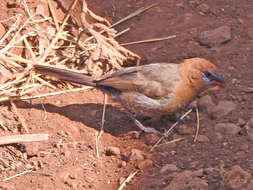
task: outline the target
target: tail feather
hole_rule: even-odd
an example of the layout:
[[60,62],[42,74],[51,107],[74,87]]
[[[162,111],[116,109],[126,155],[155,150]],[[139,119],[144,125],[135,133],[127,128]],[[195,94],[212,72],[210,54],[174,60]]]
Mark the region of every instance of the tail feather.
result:
[[94,78],[91,77],[84,74],[79,73],[68,70],[58,68],[50,66],[41,65],[37,64],[38,65],[34,65],[34,70],[39,73],[42,74],[49,75],[47,76],[52,76],[59,79],[63,80],[80,84],[96,87],[97,85]]

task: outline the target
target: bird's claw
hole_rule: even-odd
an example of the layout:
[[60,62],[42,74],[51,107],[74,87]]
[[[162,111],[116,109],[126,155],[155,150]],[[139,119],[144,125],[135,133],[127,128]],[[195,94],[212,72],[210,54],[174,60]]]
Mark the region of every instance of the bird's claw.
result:
[[134,124],[135,122],[136,126],[140,127],[138,128],[147,133],[152,133],[160,136],[164,135],[162,133],[155,129],[154,128],[146,127],[139,121],[136,119],[134,119]]

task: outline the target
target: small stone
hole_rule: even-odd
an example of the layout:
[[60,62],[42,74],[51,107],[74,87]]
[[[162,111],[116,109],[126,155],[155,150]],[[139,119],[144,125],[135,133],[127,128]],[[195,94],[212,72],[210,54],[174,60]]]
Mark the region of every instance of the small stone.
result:
[[69,178],[72,179],[77,179],[78,175],[79,174],[72,172],[74,173],[70,173]]
[[197,103],[200,109],[200,110],[206,112],[209,116],[212,112],[212,111],[215,107],[216,106],[212,100],[211,96],[207,95],[202,97],[198,100],[198,102]]
[[72,153],[70,150],[67,149],[62,152],[62,153],[65,157],[69,159],[71,157]]
[[61,180],[65,183],[69,177],[70,173],[69,175],[69,172],[65,171],[59,172],[60,175],[59,176]]
[[220,101],[218,105],[212,110],[212,118],[217,119],[217,118],[221,118],[225,116],[231,112],[232,111],[236,109],[236,105],[233,102],[229,101]]
[[195,189],[204,190],[208,190],[208,183],[204,180],[203,180],[198,177],[194,176],[192,172],[188,171],[185,171],[179,174],[175,177],[172,180],[168,186],[162,189],[163,190],[172,190]]
[[132,149],[132,150],[128,158],[130,160],[144,160],[144,153],[141,151],[137,149]]
[[44,168],[44,165],[42,161],[40,159],[38,162],[38,167],[40,168]]
[[234,165],[230,170],[226,172],[224,177],[232,189],[236,190],[241,189],[246,185],[247,185],[249,181],[252,177],[248,172],[242,169],[239,165]]
[[158,141],[160,137],[159,138],[156,134],[150,133],[143,133],[143,136],[142,134],[141,138],[145,143],[145,144],[149,145],[153,145],[154,144]]
[[240,145],[240,150],[247,151],[249,150],[249,145],[246,143],[244,143]]
[[216,46],[224,44],[228,42],[232,39],[231,30],[232,29],[228,26],[223,26],[216,28],[217,29],[202,32],[199,37],[198,40],[200,44],[201,45],[206,46],[210,48]]
[[192,172],[194,176],[198,177],[202,177],[204,174],[204,169],[200,169]]
[[161,175],[162,174],[168,172],[173,172],[178,171],[178,167],[176,165],[172,164],[168,164],[164,165],[160,170]]
[[198,161],[194,161],[190,163],[189,166],[189,167],[194,169],[195,168],[199,166],[200,162]]
[[133,139],[139,139],[141,135],[140,131],[132,131],[130,134]]
[[230,135],[234,135],[238,134],[241,130],[241,128],[232,123],[218,123],[215,127],[215,129],[216,131],[221,133]]
[[223,140],[223,135],[221,133],[217,132],[216,134],[215,132],[217,140],[221,140],[219,141]]
[[25,167],[27,170],[33,169],[33,166],[30,164],[26,164]]
[[204,3],[201,4],[197,7],[200,11],[204,13],[208,13],[210,9],[210,6]]
[[14,190],[18,188],[16,187],[15,187],[9,183],[1,183],[0,185],[0,189],[3,190]]
[[253,116],[246,124],[244,127],[247,132],[247,133],[251,140],[253,140]]
[[31,157],[38,156],[39,152],[39,144],[37,143],[29,143],[25,144],[25,150],[27,154],[28,158]]
[[176,130],[180,135],[186,135],[193,134],[194,133],[194,129],[193,128],[188,126],[184,124],[180,125],[176,128]]
[[117,147],[111,147],[113,146],[109,147],[106,149],[106,155],[109,156],[115,156],[120,155],[120,149]]
[[252,190],[253,188],[253,179],[251,179],[247,186],[245,190]]
[[153,161],[149,159],[147,159],[142,161],[138,164],[138,168],[142,170],[146,170],[144,169],[151,167],[153,165]]
[[32,165],[34,170],[37,171],[39,169],[39,165],[38,161],[35,161],[35,160],[31,162],[31,166]]
[[120,169],[121,168],[125,167],[127,163],[125,162],[127,161],[122,161],[119,165]]
[[39,155],[41,157],[45,157],[49,154],[51,154],[49,152],[41,151]]
[[246,122],[244,119],[240,118],[239,118],[237,122],[237,125],[239,126],[243,126],[247,123]]
[[210,141],[208,137],[204,135],[198,135],[197,141],[200,142],[209,142]]
[[189,104],[189,108],[196,108],[197,106],[197,101],[195,101],[197,100],[193,101]]

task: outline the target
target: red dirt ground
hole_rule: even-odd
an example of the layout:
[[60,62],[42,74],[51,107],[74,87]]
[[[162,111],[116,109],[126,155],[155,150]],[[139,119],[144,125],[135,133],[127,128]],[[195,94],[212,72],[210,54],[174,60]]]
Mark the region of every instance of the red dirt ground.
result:
[[[253,143],[252,132],[253,122],[248,122],[253,116],[253,82],[253,27],[253,1],[247,0],[238,1],[234,0],[138,0],[116,1],[88,0],[87,3],[91,10],[113,23],[142,7],[146,7],[156,2],[158,6],[116,27],[117,32],[131,26],[131,30],[117,39],[120,43],[174,35],[176,38],[159,42],[131,45],[126,47],[141,56],[144,64],[154,62],[179,62],[186,58],[197,57],[202,57],[210,60],[217,65],[226,80],[227,88],[202,94],[205,99],[208,93],[215,104],[228,101],[237,108],[226,114],[222,115],[225,111],[213,117],[204,109],[200,109],[200,131],[201,137],[198,142],[193,142],[196,122],[193,112],[183,123],[188,127],[181,126],[172,132],[171,138],[184,137],[183,141],[162,145],[150,152],[151,145],[156,137],[148,135],[143,135],[139,138],[134,138],[137,129],[118,104],[113,103],[108,105],[106,115],[105,130],[99,141],[99,158],[96,157],[95,146],[95,139],[100,129],[103,105],[103,94],[97,90],[84,91],[49,97],[42,99],[47,112],[46,117],[39,100],[17,102],[18,111],[23,116],[31,134],[41,132],[50,134],[49,141],[11,146],[0,146],[0,158],[2,159],[12,152],[21,164],[8,171],[0,161],[0,180],[16,174],[34,165],[37,172],[20,176],[6,182],[0,182],[0,189],[87,189],[108,190],[117,189],[122,181],[132,172],[138,170],[137,174],[124,189],[158,190],[163,189],[171,190],[190,189],[226,190],[235,189],[253,190]],[[231,28],[231,39],[225,43],[217,44],[210,48],[199,43],[203,31],[213,30],[221,26],[227,26]],[[5,0],[0,2],[0,15],[2,20],[18,13],[23,13],[23,6],[15,6],[18,1],[9,1]],[[19,126],[18,121],[10,115],[12,111],[9,104],[0,104],[1,117],[12,126]],[[59,15],[67,8],[65,4],[58,1],[53,1]],[[26,0],[30,9],[34,9],[41,1]],[[108,156],[108,147],[116,147],[121,151]],[[198,101],[200,105],[214,106],[204,99]],[[221,131],[217,125],[223,123],[232,128],[226,127]],[[39,91],[45,93],[53,90],[46,88]],[[157,125],[165,125],[169,127],[170,123],[161,122]],[[2,117],[8,111],[9,116]],[[129,155],[135,151],[137,155]],[[26,160],[20,159],[27,155]],[[11,133],[1,132],[6,135]]]

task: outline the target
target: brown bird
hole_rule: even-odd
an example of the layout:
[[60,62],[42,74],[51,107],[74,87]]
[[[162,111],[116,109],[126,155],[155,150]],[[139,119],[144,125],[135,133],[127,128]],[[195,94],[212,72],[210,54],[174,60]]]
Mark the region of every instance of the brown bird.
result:
[[[198,94],[209,87],[216,86],[225,87],[225,82],[222,76],[218,72],[217,67],[208,60],[201,58],[192,58],[190,59],[186,59],[182,64],[164,63],[156,63],[152,64],[126,68],[110,73],[106,74],[100,78],[96,79],[86,75],[72,71],[49,66],[39,65],[34,65],[34,69],[39,73],[55,77],[63,80],[95,87],[111,95],[114,100],[120,102],[128,111],[137,115],[153,117],[158,118],[164,115],[173,114],[193,100]],[[160,133],[151,128],[146,128],[130,114],[130,117],[135,121],[136,125],[146,132]]]

